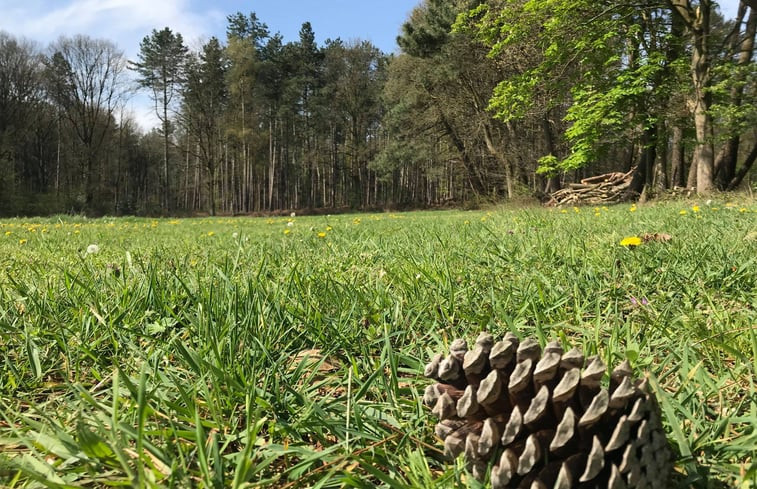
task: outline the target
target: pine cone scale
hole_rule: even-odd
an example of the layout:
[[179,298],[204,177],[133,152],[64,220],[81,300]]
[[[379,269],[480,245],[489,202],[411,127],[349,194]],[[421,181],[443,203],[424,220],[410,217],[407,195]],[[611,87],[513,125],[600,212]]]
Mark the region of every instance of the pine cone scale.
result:
[[573,348],[565,352],[559,342],[548,343],[543,349],[533,337],[522,341],[510,333],[496,343],[489,333],[481,333],[470,350],[463,339],[452,341],[448,355],[436,354],[424,370],[424,374],[437,382],[424,389],[423,401],[439,419],[434,431],[443,440],[445,453],[452,458],[463,455],[473,476],[482,481],[488,478],[494,488],[564,489],[590,487],[620,489],[665,488],[671,468],[672,455],[662,428],[658,407],[646,380],[634,381],[630,362],[624,361],[608,373],[607,365],[598,357],[586,358],[580,350]]

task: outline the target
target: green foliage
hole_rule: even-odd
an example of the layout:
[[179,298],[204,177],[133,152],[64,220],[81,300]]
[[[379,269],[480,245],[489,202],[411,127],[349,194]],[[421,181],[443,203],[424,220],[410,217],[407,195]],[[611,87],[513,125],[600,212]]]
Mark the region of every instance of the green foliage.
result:
[[[585,172],[619,169],[629,163],[643,169],[667,155],[678,182],[687,169],[687,152],[654,153],[674,134],[695,134],[681,147],[704,159],[703,143],[729,144],[716,150],[718,185],[736,184],[750,164],[739,161],[755,124],[754,65],[748,57],[753,22],[722,21],[714,3],[712,25],[695,28],[697,3],[677,2],[679,15],[672,15],[672,3],[577,0],[423,0],[409,15],[397,40],[403,52],[388,57],[369,42],[334,39],[319,45],[312,24],[303,22],[298,39],[286,43],[253,13],[228,15],[225,40],[212,39],[190,56],[181,35],[168,27],[150,32],[140,43],[137,60],[129,63],[140,86],[150,92],[162,127],[143,135],[122,104],[131,90],[122,75],[125,64],[121,51],[109,41],[79,36],[59,39],[44,51],[31,43],[0,32],[0,213],[7,215],[58,212],[169,214],[217,211],[231,214],[301,208],[370,208],[491,201],[526,190],[538,194],[557,185],[557,179],[544,180],[536,171],[552,175],[592,164]],[[697,83],[693,83],[690,56],[699,32],[709,32],[707,59]],[[707,87],[699,93],[701,130],[693,131],[689,106],[695,84]],[[665,180],[662,165],[646,173]]]
[[[495,88],[488,108],[502,121],[520,120],[536,109],[545,93],[550,107],[567,106],[565,120],[571,124],[564,135],[571,147],[566,156],[558,162],[552,158],[542,159],[541,173],[552,173],[558,168],[564,171],[575,170],[601,159],[604,151],[616,141],[640,138],[643,131],[657,121],[666,107],[674,59],[669,59],[670,44],[678,41],[669,37],[664,15],[653,5],[639,7],[620,3],[597,2],[582,0],[557,0],[546,2],[530,1],[508,1],[474,9],[458,18],[456,30],[471,31],[490,46],[489,55],[496,59],[508,60],[518,57],[518,70],[504,77]],[[521,51],[533,49],[534,55],[527,59],[522,59]]]
[[271,35],[267,25],[258,19],[256,13],[252,12],[246,16],[241,11],[234,14],[227,16],[228,25],[227,28],[227,37],[230,39],[235,39],[243,40],[251,44],[251,46],[258,50],[262,48],[266,39]]
[[460,2],[445,0],[424,0],[412,12],[407,22],[402,25],[402,33],[396,40],[404,52],[413,56],[427,58],[439,53],[448,41],[453,23],[462,8]]
[[[184,67],[187,57],[188,49],[184,44],[183,39],[180,33],[174,33],[167,27],[159,31],[153,29],[152,33],[141,41],[138,55],[139,61],[131,63],[131,68],[137,72],[138,76],[137,81],[139,85],[152,91],[153,99],[163,104],[170,105],[172,99],[184,77]],[[162,112],[158,112],[158,117],[163,116]]]
[[[657,384],[669,436],[679,452],[680,477],[672,487],[746,486],[754,475],[757,351],[755,300],[755,204],[675,202],[652,207],[592,209],[534,209],[306,217],[167,220],[60,218],[0,221],[0,291],[0,484],[16,487],[144,486],[149,487],[459,487],[469,481],[463,466],[443,463],[427,412],[419,397],[428,380],[419,377],[424,363],[456,337],[474,338],[481,330],[563,340],[614,364],[627,356]],[[666,231],[674,238],[668,243],[650,241],[630,250],[618,244],[624,237]]]
[[558,173],[560,169],[559,161],[555,155],[550,154],[542,157],[538,160],[538,168],[537,172],[541,174],[553,175]]
[[572,91],[572,104],[566,114],[566,119],[572,123],[566,132],[566,137],[571,143],[571,154],[560,163],[562,170],[574,170],[596,161],[601,157],[603,146],[641,131],[657,122],[655,114],[645,111],[639,113],[638,109],[657,97],[653,92],[659,88],[655,84],[663,65],[652,57],[635,69],[619,71],[614,82],[604,89],[585,85],[575,86]]
[[[753,62],[745,65],[737,65],[725,64],[717,66],[713,71],[714,84],[708,89],[713,98],[711,109],[714,121],[725,137],[729,137],[733,134],[742,134],[757,127],[757,63]],[[736,105],[732,97],[734,91],[740,93],[740,104]]]

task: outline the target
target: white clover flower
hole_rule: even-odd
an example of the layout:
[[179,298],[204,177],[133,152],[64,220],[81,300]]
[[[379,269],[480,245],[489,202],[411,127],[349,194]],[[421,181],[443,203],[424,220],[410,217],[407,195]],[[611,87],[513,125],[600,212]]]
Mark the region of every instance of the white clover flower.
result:
[[294,218],[295,216],[296,218],[296,212],[291,212],[290,217]]
[[237,237],[239,236],[237,232],[234,232],[232,235],[233,238],[235,239],[239,238]]
[[98,253],[100,249],[98,245],[96,244],[90,244],[87,248],[86,250],[87,254],[94,254]]
[[294,226],[294,222],[290,221],[287,223],[287,227],[291,227]]

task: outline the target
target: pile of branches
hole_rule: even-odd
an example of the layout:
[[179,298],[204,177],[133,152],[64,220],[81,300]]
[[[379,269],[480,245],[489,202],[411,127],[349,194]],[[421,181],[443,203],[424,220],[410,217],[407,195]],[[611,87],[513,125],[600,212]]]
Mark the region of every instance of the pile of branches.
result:
[[622,202],[634,196],[630,189],[635,168],[626,173],[613,172],[584,179],[579,183],[571,183],[567,187],[550,194],[551,198],[546,204],[552,206],[586,204],[608,204]]

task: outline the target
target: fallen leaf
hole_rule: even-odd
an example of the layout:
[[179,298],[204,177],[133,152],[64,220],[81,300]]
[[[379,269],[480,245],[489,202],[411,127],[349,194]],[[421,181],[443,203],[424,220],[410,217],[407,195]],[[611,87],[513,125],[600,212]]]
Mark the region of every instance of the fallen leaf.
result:
[[317,366],[318,371],[323,373],[337,370],[339,367],[339,361],[331,357],[325,358],[324,357],[320,349],[309,349],[298,352],[293,358],[293,363],[290,368],[290,370],[296,368],[300,363],[304,363],[307,368],[312,368],[313,366]]
[[640,236],[643,242],[648,242],[652,241],[657,242],[666,243],[672,240],[672,236],[667,233],[645,233]]

